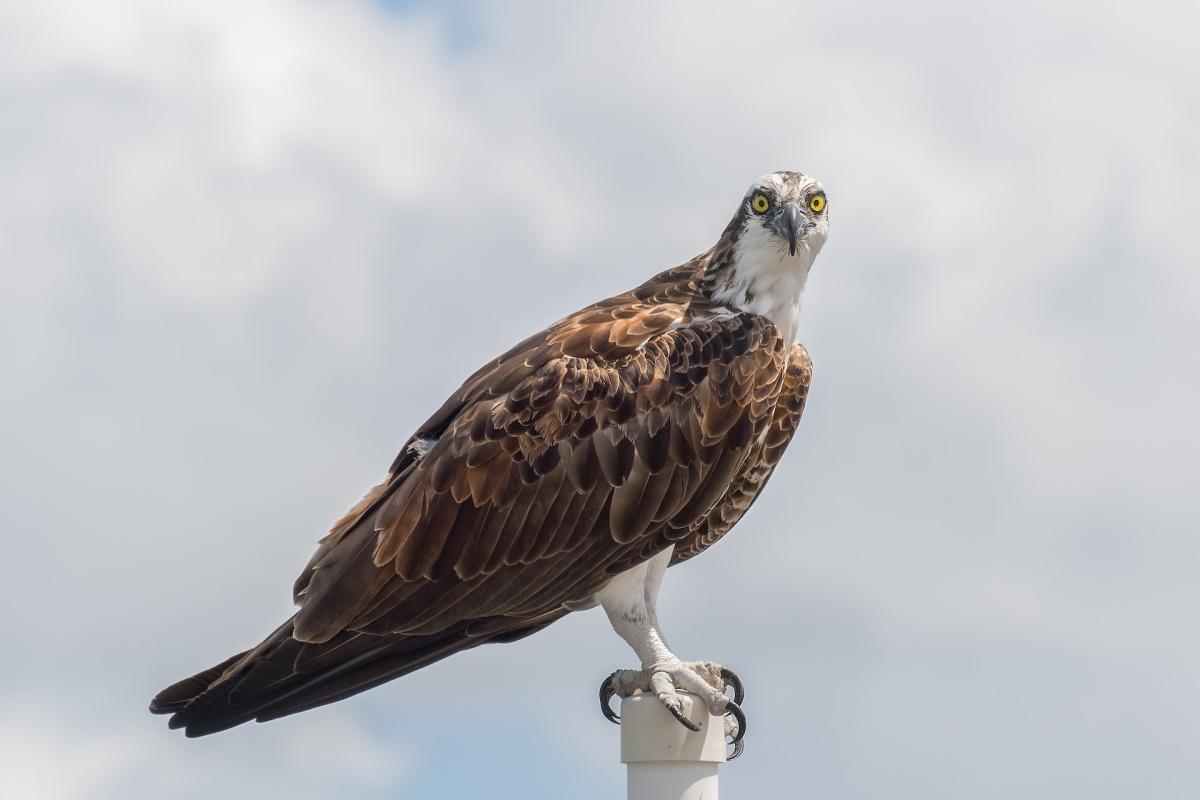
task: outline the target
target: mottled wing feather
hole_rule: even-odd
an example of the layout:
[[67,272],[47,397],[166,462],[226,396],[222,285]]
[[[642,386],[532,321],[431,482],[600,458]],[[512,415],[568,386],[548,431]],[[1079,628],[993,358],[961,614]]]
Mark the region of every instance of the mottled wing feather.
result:
[[508,619],[515,624],[588,599],[612,574],[691,534],[726,493],[729,483],[772,422],[771,412],[784,380],[785,351],[774,328],[763,318],[667,303],[631,303],[629,296],[602,303],[565,320],[477,373],[415,437],[438,439],[423,457],[396,460],[408,473],[385,481],[329,536],[300,582],[302,606],[296,620],[296,637],[322,643],[347,630],[426,636],[465,620]]
[[795,433],[806,403],[812,372],[811,361],[804,347],[796,343],[790,353],[782,390],[776,399],[764,394],[755,399],[759,402],[774,404],[771,420],[765,436],[749,454],[721,500],[704,519],[689,538],[678,543],[672,555],[672,565],[682,562],[702,552],[717,541],[737,523],[758,498]]

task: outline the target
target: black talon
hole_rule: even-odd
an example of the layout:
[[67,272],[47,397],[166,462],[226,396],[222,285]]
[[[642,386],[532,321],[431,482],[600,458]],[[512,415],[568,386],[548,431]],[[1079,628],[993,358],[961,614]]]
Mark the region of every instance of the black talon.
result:
[[733,752],[727,756],[727,762],[737,759],[742,753],[744,749],[744,741],[738,741],[733,746]]
[[678,721],[690,730],[694,732],[697,732],[701,730],[701,726],[698,724],[693,722],[679,709],[668,706],[667,708]]
[[738,704],[732,700],[727,700],[725,713],[733,715],[737,724],[737,731],[734,735],[729,744],[736,745],[741,742],[746,732],[747,726],[746,716]]
[[620,724],[620,716],[613,711],[610,704],[611,698],[615,695],[615,691],[613,687],[613,679],[616,673],[613,673],[604,680],[601,685],[599,691],[599,696],[602,712],[605,718],[611,722],[618,725]]
[[734,689],[734,702],[740,705],[744,700],[745,694],[743,682],[738,675],[728,668],[722,667],[720,673],[723,682],[727,685],[732,685]]

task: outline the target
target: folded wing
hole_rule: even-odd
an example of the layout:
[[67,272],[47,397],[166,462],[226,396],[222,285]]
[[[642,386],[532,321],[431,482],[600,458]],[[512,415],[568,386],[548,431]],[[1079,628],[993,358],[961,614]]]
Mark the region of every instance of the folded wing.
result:
[[416,434],[397,458],[387,477],[334,527],[295,584],[299,612],[258,647],[168,689],[157,698],[153,710],[174,713],[172,724],[198,736],[254,718],[268,719],[337,700],[483,642],[520,639],[589,601],[610,577],[675,543],[694,550],[693,539],[713,533],[704,527],[708,516],[727,496],[751,453],[760,459],[781,419],[775,413],[790,357],[773,325],[759,316],[731,313],[657,295],[652,285],[591,307],[530,338],[473,375]]

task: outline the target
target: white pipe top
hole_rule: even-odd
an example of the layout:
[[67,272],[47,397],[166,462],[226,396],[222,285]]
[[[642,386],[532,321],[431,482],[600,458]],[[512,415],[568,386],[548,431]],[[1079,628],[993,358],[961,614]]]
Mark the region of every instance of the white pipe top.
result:
[[680,692],[680,696],[690,699],[688,718],[702,727],[697,733],[687,729],[672,716],[653,694],[640,694],[622,700],[620,709],[621,721],[621,762],[628,764],[646,762],[685,762],[718,764],[726,762],[726,748],[723,718],[711,715],[702,700],[696,696]]

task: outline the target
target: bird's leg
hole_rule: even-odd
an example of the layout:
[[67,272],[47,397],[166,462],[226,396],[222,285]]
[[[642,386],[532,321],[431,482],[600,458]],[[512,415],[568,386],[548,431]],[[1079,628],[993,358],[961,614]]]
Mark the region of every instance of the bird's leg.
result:
[[[745,733],[746,723],[739,704],[742,699],[742,684],[734,673],[710,661],[684,662],[670,650],[661,631],[656,612],[656,597],[673,550],[669,548],[651,559],[613,578],[596,596],[607,614],[614,629],[631,647],[641,661],[642,669],[617,670],[601,685],[601,702],[607,717],[616,721],[607,703],[613,695],[627,697],[640,692],[652,692],[680,723],[693,730],[699,730],[699,726],[688,718],[684,700],[676,690],[682,690],[702,698],[711,713],[719,716],[730,715],[736,719],[726,718],[726,732],[736,744]],[[735,695],[732,699],[724,693],[727,685],[734,687]]]

